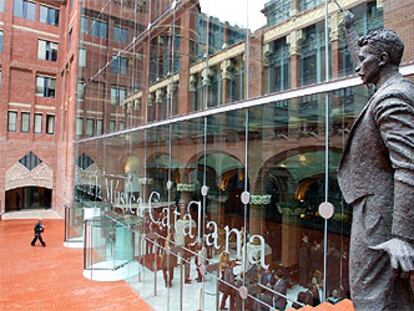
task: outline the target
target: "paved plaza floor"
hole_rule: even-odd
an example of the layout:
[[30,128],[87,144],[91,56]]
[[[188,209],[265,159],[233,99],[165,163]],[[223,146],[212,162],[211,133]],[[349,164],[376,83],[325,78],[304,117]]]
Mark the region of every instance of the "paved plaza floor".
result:
[[113,282],[96,282],[88,280],[82,276],[83,266],[82,249],[70,249],[63,247],[64,221],[56,219],[44,219],[45,230],[43,237],[48,246],[44,247],[39,246],[33,247],[29,244],[33,236],[33,228],[36,220],[30,219],[0,220],[0,311],[6,311],[18,310],[45,311],[54,310],[59,311],[74,310],[78,311],[87,310],[111,311],[116,310],[136,310],[143,311],[152,309],[123,281]]

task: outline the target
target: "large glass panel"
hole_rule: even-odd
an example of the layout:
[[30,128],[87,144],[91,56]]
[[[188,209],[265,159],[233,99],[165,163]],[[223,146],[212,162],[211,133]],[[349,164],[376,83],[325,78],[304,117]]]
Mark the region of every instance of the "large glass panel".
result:
[[174,183],[170,192],[171,199],[174,203],[173,207],[177,214],[172,225],[175,231],[174,238],[175,247],[178,248],[174,251],[179,257],[178,266],[176,270],[181,282],[180,286],[171,287],[171,303],[177,302],[176,296],[182,301],[183,309],[193,306],[198,306],[204,310],[211,310],[214,305],[211,297],[205,300],[207,291],[212,294],[211,285],[215,284],[215,280],[207,277],[203,278],[201,271],[201,265],[207,263],[207,251],[205,241],[202,237],[205,232],[206,221],[201,192],[201,188],[203,184],[203,170],[199,160],[204,151],[204,119],[199,118],[186,122],[181,122],[171,126],[171,148],[172,160],[170,164],[170,180]]
[[209,116],[206,121],[207,125],[206,150],[198,160],[199,166],[203,168],[204,180],[203,184],[208,187],[208,194],[204,202],[206,211],[206,221],[211,223],[205,229],[207,234],[217,234],[216,238],[208,238],[207,251],[208,264],[207,269],[209,279],[217,281],[209,285],[210,289],[215,295],[215,299],[211,301],[205,296],[206,302],[215,304],[215,311],[226,307],[232,310],[242,310],[243,303],[237,291],[240,286],[246,285],[244,276],[247,271],[248,267],[243,265],[245,257],[242,245],[244,240],[246,224],[246,210],[241,200],[241,195],[250,181],[245,179],[245,110],[240,110]]
[[[261,270],[259,278],[249,280],[255,288],[256,297],[268,304],[274,301],[277,306],[282,307],[290,306],[297,298],[299,293],[310,288],[314,278],[316,298],[320,299],[322,292],[324,221],[318,214],[318,205],[324,201],[324,96],[314,95],[311,102],[301,99],[277,102],[249,109],[249,118],[248,168],[250,181],[251,202],[249,208],[248,228],[250,236],[259,235],[251,244],[259,251],[261,243],[265,243],[261,257],[270,267],[266,270]],[[276,294],[275,292],[288,296],[288,300]],[[331,161],[337,160],[338,156]]]

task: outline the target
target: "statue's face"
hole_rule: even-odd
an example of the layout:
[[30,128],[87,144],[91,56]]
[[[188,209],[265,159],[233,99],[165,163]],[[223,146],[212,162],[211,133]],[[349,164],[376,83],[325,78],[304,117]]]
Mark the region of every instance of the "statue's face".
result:
[[360,50],[358,57],[360,62],[359,66],[355,70],[361,78],[364,84],[377,84],[380,76],[381,67],[379,65],[380,59],[377,51],[370,46],[364,45]]

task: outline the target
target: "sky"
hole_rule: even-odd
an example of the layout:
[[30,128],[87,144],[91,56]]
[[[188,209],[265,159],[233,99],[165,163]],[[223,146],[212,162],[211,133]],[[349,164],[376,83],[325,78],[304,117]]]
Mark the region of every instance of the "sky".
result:
[[219,18],[222,22],[227,21],[232,25],[237,25],[244,28],[249,27],[253,32],[267,23],[264,15],[260,11],[264,8],[264,4],[270,0],[200,0],[201,9],[203,13]]

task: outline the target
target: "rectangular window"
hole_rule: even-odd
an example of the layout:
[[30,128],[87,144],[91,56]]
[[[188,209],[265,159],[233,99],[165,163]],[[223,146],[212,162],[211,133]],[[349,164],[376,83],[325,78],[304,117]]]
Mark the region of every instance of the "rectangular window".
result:
[[77,99],[79,100],[83,100],[84,98],[84,83],[83,81],[79,81],[77,85]]
[[96,135],[102,135],[103,133],[103,120],[98,119],[97,121],[96,119]]
[[109,131],[111,132],[115,132],[116,128],[116,121],[112,120],[111,120],[109,124]]
[[3,50],[3,31],[0,31],[0,52],[4,51]]
[[90,137],[91,136],[93,136],[94,132],[94,119],[90,118],[87,118],[86,131],[86,135]]
[[56,43],[44,40],[38,40],[38,59],[52,61],[57,61],[58,44]]
[[36,96],[46,97],[55,98],[56,80],[55,78],[38,76],[36,78]]
[[17,112],[13,111],[9,111],[8,114],[8,131],[11,132],[16,132],[17,128]]
[[299,0],[298,3],[298,8],[299,12],[300,12],[304,11],[309,10],[321,4],[321,0]]
[[314,83],[319,83],[325,80],[325,50],[324,31],[324,27],[323,23],[317,23],[303,30],[303,35],[304,39],[302,44],[301,53],[301,85],[308,85]]
[[126,43],[128,42],[128,28],[126,28],[119,26],[115,25],[113,29],[113,39],[115,42]]
[[55,122],[55,116],[53,115],[47,115],[46,118],[46,133],[49,134],[54,134]]
[[106,39],[107,37],[108,30],[108,26],[106,22],[102,21],[96,20],[91,19],[90,32],[91,35],[101,38]]
[[42,114],[37,114],[39,113],[35,114],[34,119],[34,130],[33,128],[34,133],[41,133],[42,131]]
[[86,16],[82,16],[81,19],[81,33],[87,33],[88,31],[88,18]]
[[121,104],[125,101],[126,95],[126,89],[124,88],[116,87],[112,87],[111,90],[111,102],[113,105],[117,105]]
[[30,126],[30,113],[26,112],[22,112],[21,115],[21,132],[25,133],[29,132]]
[[0,12],[4,12],[5,4],[5,0],[0,0]]
[[14,3],[14,16],[26,18],[31,20],[35,20],[36,10],[36,4],[32,2],[25,0],[15,0]]
[[125,122],[121,122],[120,120],[119,125],[119,130],[121,131],[125,129]]
[[86,67],[86,49],[84,48],[80,48],[79,51],[79,67]]
[[42,5],[40,5],[40,22],[45,23],[56,26],[58,26],[59,22],[59,10],[54,8],[49,7]]
[[120,73],[121,74],[127,74],[128,72],[128,59],[127,57],[117,56],[113,56],[112,59],[112,73],[116,74]]
[[76,134],[77,136],[81,136],[83,133],[83,118],[76,118]]

